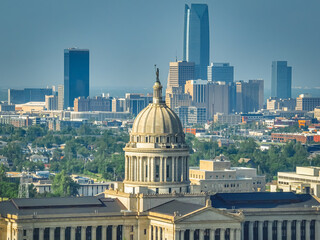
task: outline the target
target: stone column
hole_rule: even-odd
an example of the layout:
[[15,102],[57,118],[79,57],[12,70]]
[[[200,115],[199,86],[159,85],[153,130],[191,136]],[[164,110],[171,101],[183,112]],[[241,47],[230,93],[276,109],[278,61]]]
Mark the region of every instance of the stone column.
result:
[[250,221],[249,224],[249,231],[248,236],[249,234],[249,240],[254,240],[253,237],[253,232],[254,234],[253,230],[254,222]]
[[159,176],[160,180],[158,181],[163,182],[163,172],[164,174],[163,167],[163,157],[160,157],[159,173]]
[[101,229],[101,238],[102,240],[106,240],[106,236],[107,226],[102,226]]
[[139,163],[138,165],[139,161],[138,163],[139,159],[139,157],[135,157],[135,168],[134,172],[135,176],[135,181],[139,181]]
[[320,239],[320,221],[318,220],[316,220],[315,223],[315,239]]
[[237,239],[241,240],[241,229],[236,229],[236,240],[239,240]]
[[210,229],[210,240],[215,240],[215,229]]
[[140,165],[139,163],[140,167],[140,182],[143,182],[143,161],[142,157],[139,157],[139,161]]
[[18,240],[23,240],[24,236],[23,235],[23,229],[19,228],[20,229],[16,229],[17,239]]
[[148,167],[147,172],[148,170],[147,175],[147,181],[150,182],[151,180],[151,170],[150,172],[151,166],[151,161],[149,156],[147,159],[147,167],[148,165],[147,169]]
[[131,155],[130,158],[130,181],[134,181],[134,159]]
[[292,233],[291,229],[292,225],[292,221],[288,220],[287,223],[287,227],[286,231],[287,235],[287,240],[291,240],[292,238]]
[[179,161],[179,157],[176,157],[175,164],[175,177],[176,181],[180,181],[178,174],[178,168],[179,164],[178,166]]
[[282,221],[279,221],[278,219],[277,224],[277,238],[278,240],[282,240]]
[[125,180],[129,179],[128,178],[127,176],[128,172],[128,158],[129,157],[125,156]]
[[263,224],[264,222],[263,221],[259,221],[258,224],[258,238],[259,240],[263,240]]
[[[33,229],[27,229],[27,238],[28,240],[32,240],[33,238]],[[60,239],[63,240],[65,239]]]
[[172,175],[171,173],[172,177],[172,182],[176,181],[175,180],[175,157],[171,157],[172,161]]
[[[174,235],[174,240],[179,240],[179,230],[175,230]],[[160,240],[160,238],[157,239]]]
[[65,231],[66,227],[60,227],[60,240],[65,240]]
[[51,227],[50,229],[49,227],[49,238],[50,240],[54,240],[54,237],[55,227]]
[[70,238],[71,240],[75,240],[75,234],[76,230],[75,232],[76,228],[77,227],[71,227],[70,233],[71,237]]
[[310,240],[310,220],[306,220],[305,225],[305,238],[306,240]]
[[155,157],[151,158],[151,167],[150,172],[151,170],[151,182],[155,182],[155,158],[153,158]]
[[296,222],[296,240],[301,240],[301,222],[302,221],[298,220]]
[[44,228],[39,228],[39,240],[44,240]]
[[87,227],[86,226],[82,226],[81,229],[81,240],[86,240],[86,229]]
[[158,240],[161,240],[161,227],[158,226],[157,228],[158,230],[157,234],[158,232]]
[[116,240],[117,238],[117,227],[118,226],[114,225],[112,227],[112,240]]
[[230,240],[235,240],[235,233],[236,229],[231,229],[230,227]]
[[220,232],[220,240],[225,240],[225,229],[222,229],[221,227]]
[[188,239],[193,240],[194,240],[194,229],[190,229],[189,232],[190,238]]
[[241,239],[244,240],[244,236],[245,230],[244,231],[245,227],[245,222],[242,222],[241,225]]
[[165,157],[164,160],[164,182],[167,182],[167,157]]
[[185,230],[180,230],[180,239],[183,240],[184,240]]
[[143,160],[143,177],[142,181],[145,182],[146,182],[146,162],[147,161]]
[[268,221],[268,239],[272,239],[272,229],[273,221]]
[[184,157],[181,157],[181,172],[180,179],[183,183],[184,179]]
[[97,236],[96,231],[97,227],[96,226],[92,226],[91,229],[91,239],[94,240],[96,239],[96,234]]
[[204,231],[205,230],[201,229],[199,231],[199,240],[204,240]]

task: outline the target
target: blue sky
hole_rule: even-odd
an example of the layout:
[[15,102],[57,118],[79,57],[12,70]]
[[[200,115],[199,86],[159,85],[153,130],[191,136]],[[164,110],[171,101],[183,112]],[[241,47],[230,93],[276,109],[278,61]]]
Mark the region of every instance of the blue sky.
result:
[[272,60],[286,60],[293,69],[293,86],[311,87],[320,86],[319,70],[320,66],[320,0],[222,0],[200,1],[164,0],[159,1],[151,0],[39,0],[0,0],[0,78],[1,88],[12,87],[42,87],[63,83],[63,49],[69,47],[90,48],[90,86],[94,88],[151,88],[154,80],[154,64],[159,65],[161,81],[166,85],[169,62],[182,58],[184,3],[207,3],[209,7],[211,46],[210,59],[215,62],[230,62],[235,68],[235,80],[245,80],[259,78],[265,79],[266,88],[270,88],[271,64]]

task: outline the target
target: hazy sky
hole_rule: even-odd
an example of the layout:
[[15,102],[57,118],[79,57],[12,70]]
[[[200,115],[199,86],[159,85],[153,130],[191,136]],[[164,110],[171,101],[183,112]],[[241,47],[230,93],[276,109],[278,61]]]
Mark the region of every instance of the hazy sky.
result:
[[266,79],[266,88],[270,88],[271,64],[272,60],[286,60],[293,69],[293,86],[320,86],[320,0],[221,0],[199,1],[164,0],[9,0],[0,0],[0,88],[13,87],[41,87],[63,83],[63,49],[71,47],[90,48],[90,87],[113,88],[151,88],[154,80],[154,64],[159,65],[161,81],[166,85],[169,62],[182,58],[184,3],[207,3],[209,7],[211,45],[210,60],[216,62],[230,62],[235,68],[235,80],[245,80],[259,78]]

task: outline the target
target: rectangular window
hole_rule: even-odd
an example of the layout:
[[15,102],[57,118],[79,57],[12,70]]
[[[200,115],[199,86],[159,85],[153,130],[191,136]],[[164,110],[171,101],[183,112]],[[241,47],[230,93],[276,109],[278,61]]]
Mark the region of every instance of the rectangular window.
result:
[[168,164],[166,167],[166,176],[168,179],[170,175],[170,171],[169,173],[170,169],[170,167]]

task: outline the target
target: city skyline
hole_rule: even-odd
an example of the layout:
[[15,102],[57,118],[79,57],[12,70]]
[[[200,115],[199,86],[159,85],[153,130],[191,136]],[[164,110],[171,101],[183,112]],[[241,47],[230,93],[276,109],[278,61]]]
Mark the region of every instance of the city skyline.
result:
[[[266,89],[270,89],[271,79],[271,61],[286,60],[293,68],[292,87],[307,86],[312,87],[319,86],[317,71],[320,50],[317,44],[320,38],[320,34],[315,30],[320,21],[316,13],[318,2],[314,1],[307,5],[303,4],[299,1],[270,1],[262,3],[251,0],[245,0],[240,3],[236,2],[183,1],[154,3],[143,1],[132,3],[126,0],[119,3],[96,1],[94,5],[85,1],[76,1],[44,3],[36,0],[32,0],[27,3],[12,1],[2,1],[0,10],[1,20],[0,26],[5,34],[0,41],[0,80],[2,88],[13,87],[40,87],[63,84],[63,49],[75,46],[89,49],[91,53],[90,80],[90,87],[119,87],[127,86],[151,88],[154,73],[153,64],[157,63],[161,71],[161,80],[165,86],[170,61],[182,59],[184,8],[185,3],[207,3],[209,10],[210,40],[210,62],[229,62],[235,69],[235,80],[244,80],[261,78],[265,80]],[[76,10],[69,16],[70,9]]]

